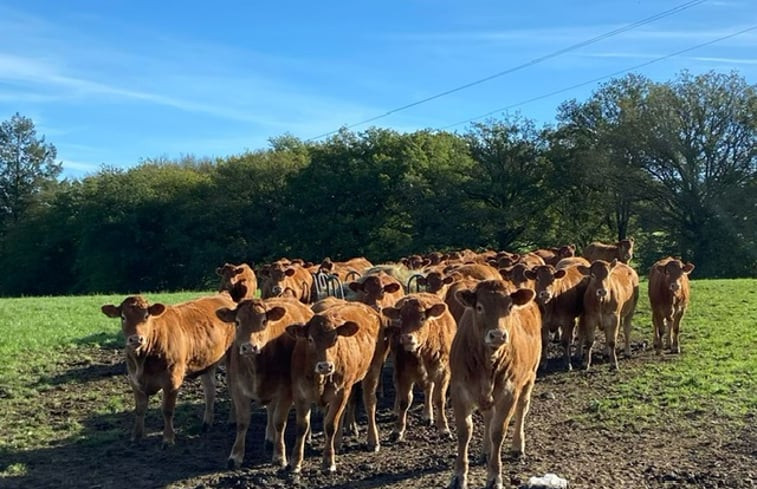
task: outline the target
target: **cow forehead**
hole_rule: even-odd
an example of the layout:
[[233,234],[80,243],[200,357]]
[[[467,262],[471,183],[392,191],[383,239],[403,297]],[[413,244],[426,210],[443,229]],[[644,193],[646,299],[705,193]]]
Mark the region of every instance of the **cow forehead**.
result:
[[592,274],[598,278],[603,278],[609,275],[610,267],[608,263],[601,260],[597,260],[592,263],[590,269]]
[[149,306],[148,301],[141,296],[130,296],[123,300],[120,307],[121,307],[122,311],[133,310],[146,310]]
[[240,314],[245,317],[266,315],[266,308],[262,301],[256,300],[243,300],[237,307],[238,315]]

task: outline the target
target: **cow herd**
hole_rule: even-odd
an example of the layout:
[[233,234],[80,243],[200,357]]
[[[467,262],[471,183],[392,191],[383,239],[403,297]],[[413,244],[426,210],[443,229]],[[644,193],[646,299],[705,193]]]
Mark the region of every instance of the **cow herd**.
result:
[[[525,449],[524,425],[536,376],[547,363],[547,343],[558,334],[563,350],[564,368],[571,370],[574,338],[581,367],[590,368],[596,330],[603,330],[611,369],[617,369],[616,343],[622,326],[625,355],[630,355],[631,322],[639,297],[639,277],[629,263],[633,255],[633,238],[613,244],[591,243],[577,257],[575,245],[541,249],[526,253],[460,251],[408,256],[395,263],[374,265],[363,257],[337,263],[327,258],[317,265],[298,260],[281,259],[254,270],[246,264],[227,264],[215,270],[222,280],[217,294],[175,305],[150,304],[141,296],[129,296],[119,305],[104,305],[103,314],[121,319],[129,383],[134,393],[136,417],[132,439],[144,436],[144,419],[149,397],[162,389],[163,444],[174,444],[173,416],[178,391],[186,377],[201,376],[205,396],[204,429],[212,424],[215,393],[215,371],[220,362],[225,365],[237,434],[227,462],[232,469],[243,464],[252,401],[267,408],[265,443],[273,449],[272,463],[298,474],[302,468],[305,444],[311,435],[310,414],[314,405],[323,411],[324,443],[321,468],[333,472],[344,431],[356,432],[355,409],[360,393],[367,419],[367,446],[371,452],[381,449],[375,410],[385,362],[391,356],[395,396],[395,423],[389,441],[402,441],[408,429],[407,415],[416,385],[424,392],[423,421],[436,427],[440,436],[453,439],[445,412],[448,395],[454,412],[457,440],[457,457],[450,487],[463,489],[467,485],[469,445],[475,409],[481,412],[485,423],[483,452],[487,463],[487,487],[502,487],[501,450],[506,429],[514,417],[513,454],[521,457]],[[695,266],[670,257],[657,261],[649,274],[649,297],[652,309],[655,349],[680,353],[680,323],[689,301],[688,275]],[[296,438],[288,458],[283,434],[292,406],[296,414]]]

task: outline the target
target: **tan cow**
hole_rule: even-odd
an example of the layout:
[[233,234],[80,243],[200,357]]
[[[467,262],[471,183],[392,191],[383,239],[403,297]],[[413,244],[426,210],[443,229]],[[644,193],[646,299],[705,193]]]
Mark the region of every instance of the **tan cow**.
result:
[[219,294],[174,305],[150,304],[141,296],[130,296],[124,299],[120,305],[104,305],[100,308],[106,316],[121,319],[122,332],[126,340],[125,354],[129,382],[134,393],[136,418],[132,436],[133,441],[144,437],[144,419],[150,396],[163,389],[162,409],[164,421],[163,445],[173,445],[175,440],[173,418],[178,392],[186,377],[201,376],[205,399],[205,410],[203,418],[203,430],[212,426],[215,395],[215,369],[233,340],[234,330],[215,316],[215,311],[222,307],[232,307],[234,303],[228,294]]
[[261,297],[265,299],[273,297],[293,297],[305,304],[312,303],[312,290],[314,287],[314,281],[313,276],[308,269],[297,263],[293,263],[286,260],[279,260],[268,265],[261,271],[261,275],[265,278],[264,284],[261,288]]
[[324,469],[332,472],[336,471],[335,450],[341,445],[342,429],[340,422],[354,384],[362,380],[363,400],[368,421],[368,448],[373,451],[379,451],[379,436],[375,418],[376,408],[376,388],[382,365],[387,353],[387,343],[379,314],[371,308],[361,303],[352,302],[344,304],[337,304],[314,316],[305,325],[288,327],[287,331],[298,338],[293,355],[293,388],[297,418],[297,436],[291,457],[290,468],[295,474],[300,472],[304,455],[304,439],[310,428],[310,412],[312,403],[328,407],[323,421],[325,438],[322,465]]
[[527,276],[527,273],[530,269],[530,267],[523,263],[518,263],[509,267],[501,268],[499,272],[503,279],[511,283],[516,288],[529,288],[535,291],[535,282]]
[[216,274],[221,277],[219,292],[227,291],[231,294],[233,299],[238,302],[244,299],[250,299],[254,298],[257,288],[257,279],[255,274],[251,267],[245,263],[238,265],[227,263],[216,269]]
[[309,307],[291,298],[272,298],[264,300],[243,300],[233,309],[226,307],[218,309],[216,313],[221,320],[235,324],[236,334],[233,346],[229,349],[230,363],[229,385],[236,414],[236,438],[228,460],[229,468],[238,468],[242,463],[245,451],[245,440],[251,417],[251,400],[267,407],[268,417],[265,441],[273,444],[273,465],[286,466],[284,435],[288,414],[293,402],[291,383],[291,366],[295,340],[285,332],[288,325],[306,323],[314,315]]
[[474,288],[481,280],[466,278],[461,278],[450,285],[446,292],[444,301],[447,305],[449,310],[458,325],[465,311],[465,306],[458,301],[456,297],[457,292],[461,290],[470,289]]
[[584,310],[579,322],[579,351],[583,361],[583,368],[588,369],[591,363],[591,353],[594,343],[595,330],[599,328],[604,330],[607,347],[607,352],[611,362],[611,368],[617,370],[618,366],[617,357],[615,349],[620,326],[623,326],[625,338],[625,356],[631,357],[630,345],[631,321],[639,298],[639,279],[637,273],[630,267],[616,260],[609,263],[603,260],[596,260],[588,267],[578,265],[578,270],[590,278],[584,296]]
[[364,275],[357,280],[349,283],[349,288],[356,294],[355,300],[365,304],[380,312],[382,308],[394,305],[404,294],[404,291],[401,283],[391,276],[381,271],[368,275]]
[[570,244],[559,247],[543,248],[535,250],[532,252],[542,258],[545,264],[555,266],[562,259],[575,256],[576,244]]
[[351,277],[360,276],[368,269],[370,269],[374,265],[364,257],[357,257],[345,261],[335,262],[328,257],[323,260],[318,269],[319,272],[322,272],[335,275],[343,282],[350,280]]
[[672,257],[668,257],[655,262],[650,271],[648,293],[651,305],[654,330],[654,342],[655,350],[659,354],[663,348],[663,337],[667,338],[665,348],[669,348],[674,353],[680,353],[679,337],[681,320],[685,313],[689,303],[690,297],[689,275],[695,268],[693,264],[683,262]]
[[446,268],[444,272],[447,276],[455,273],[464,278],[471,278],[479,280],[497,280],[501,278],[497,268],[487,264],[470,263],[458,266],[451,266]]
[[591,262],[598,260],[609,262],[616,259],[625,264],[629,264],[633,257],[634,237],[628,237],[627,239],[621,240],[614,244],[607,244],[600,242],[594,242],[588,245],[583,249],[582,256]]
[[472,412],[478,407],[485,421],[483,451],[487,459],[487,488],[502,488],[501,447],[511,416],[515,415],[514,433],[511,448],[516,455],[523,456],[525,449],[524,425],[541,353],[540,329],[541,321],[538,307],[533,300],[535,292],[529,289],[518,289],[513,292],[503,280],[481,282],[473,289],[459,290],[455,296],[466,308],[453,341],[450,356],[451,378],[450,392],[457,430],[457,456],[454,473],[449,487],[454,489],[467,488],[468,449],[473,429]]
[[450,379],[449,364],[449,354],[451,345],[457,326],[445,303],[436,294],[418,293],[403,297],[395,306],[383,309],[381,313],[392,321],[391,329],[397,330],[393,336],[392,347],[395,391],[398,400],[395,404],[397,420],[392,436],[393,441],[401,441],[404,437],[407,421],[407,413],[412,401],[414,383],[420,384],[424,392],[424,403],[423,420],[430,425],[434,422],[434,407],[437,411],[436,426],[442,436],[451,438],[445,412],[446,394]]
[[540,367],[545,368],[547,364],[547,348],[551,333],[561,332],[560,338],[564,354],[564,365],[567,371],[572,369],[571,358],[571,346],[574,334],[576,320],[581,314],[583,310],[584,295],[589,281],[576,266],[567,266],[563,268],[556,269],[550,265],[545,265],[526,272],[526,276],[535,281],[535,289],[537,296],[537,300],[542,316],[542,355]]

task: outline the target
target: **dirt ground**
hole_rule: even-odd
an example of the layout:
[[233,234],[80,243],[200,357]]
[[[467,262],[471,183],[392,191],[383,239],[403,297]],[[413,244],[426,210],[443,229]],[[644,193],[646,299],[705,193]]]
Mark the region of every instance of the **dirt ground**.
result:
[[[200,433],[202,398],[200,380],[188,381],[179,398],[176,417],[177,445],[161,451],[160,436],[162,425],[158,400],[153,397],[146,421],[149,436],[138,445],[127,440],[133,420],[132,402],[120,350],[90,349],[40,378],[48,385],[35,413],[17,413],[18,423],[48,423],[53,431],[63,429],[75,418],[84,428],[82,433],[32,451],[0,453],[0,472],[13,464],[25,464],[26,474],[0,479],[2,488],[99,488],[126,489],[159,487],[180,488],[410,488],[447,487],[456,455],[456,443],[438,438],[434,428],[421,426],[420,408],[422,395],[417,391],[404,443],[391,443],[393,392],[389,367],[384,370],[386,395],[380,402],[378,416],[382,445],[379,454],[364,451],[365,423],[359,438],[347,437],[342,451],[337,458],[337,474],[326,475],[319,470],[322,440],[319,415],[313,416],[313,446],[307,449],[302,475],[296,479],[269,466],[270,455],[262,446],[266,415],[260,408],[254,411],[244,464],[240,470],[226,470],[226,462],[234,437],[234,430],[225,423],[230,405],[220,372],[216,423],[210,433]],[[603,388],[624,373],[612,373],[598,351],[592,372],[561,372],[556,359],[537,383],[526,429],[526,459],[522,462],[504,461],[504,479],[516,488],[533,476],[553,472],[569,480],[571,488],[719,488],[744,489],[757,487],[757,431],[753,415],[742,430],[713,419],[705,412],[692,414],[682,427],[675,423],[656,429],[613,430],[585,420],[592,411],[591,399],[602,397]],[[635,344],[633,358],[621,361],[621,370],[632,364],[657,361],[675,361],[673,357],[658,359],[641,344]],[[484,467],[472,463],[469,487],[482,487],[486,481]],[[103,409],[103,400],[121,395],[128,411]],[[471,453],[476,457],[481,445],[481,419],[476,417]],[[286,434],[288,452],[294,437],[294,418],[292,413]],[[454,434],[454,416],[450,408],[448,416]]]

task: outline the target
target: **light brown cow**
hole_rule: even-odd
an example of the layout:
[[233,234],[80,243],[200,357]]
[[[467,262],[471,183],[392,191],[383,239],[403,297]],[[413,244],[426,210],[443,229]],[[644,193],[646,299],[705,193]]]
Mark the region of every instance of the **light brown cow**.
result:
[[288,327],[287,331],[298,338],[293,355],[293,388],[297,418],[297,436],[291,457],[290,468],[295,473],[300,472],[304,455],[304,439],[310,428],[310,412],[312,403],[328,407],[324,419],[325,439],[322,464],[324,469],[332,472],[336,470],[335,451],[341,445],[342,429],[340,422],[354,384],[362,380],[363,400],[368,421],[368,446],[371,451],[379,451],[379,436],[375,418],[376,408],[376,388],[382,365],[387,353],[387,344],[381,318],[376,311],[361,303],[352,302],[344,304],[338,304],[312,317],[305,325]]
[[551,333],[561,332],[560,338],[564,354],[564,367],[568,370],[572,370],[571,357],[571,346],[574,334],[576,320],[581,314],[583,310],[584,295],[589,281],[587,277],[580,272],[576,266],[568,266],[564,268],[556,269],[550,265],[545,265],[526,272],[526,276],[535,281],[535,289],[540,310],[542,314],[542,355],[540,367],[545,368],[547,364],[547,348]]
[[130,296],[124,299],[120,305],[103,305],[101,309],[106,316],[121,319],[122,331],[126,340],[125,354],[129,382],[134,393],[136,418],[132,436],[133,441],[144,437],[144,419],[150,396],[163,389],[162,409],[164,421],[163,445],[172,445],[175,440],[173,418],[178,391],[186,377],[201,376],[205,399],[205,410],[203,418],[203,429],[212,426],[215,395],[215,369],[233,340],[234,330],[215,316],[217,308],[234,306],[229,294],[219,294],[174,305],[150,304],[141,296]]
[[499,270],[500,274],[504,280],[509,282],[516,288],[529,288],[535,291],[535,282],[527,276],[527,272],[531,268],[521,262],[516,264]]
[[403,297],[395,306],[383,309],[381,313],[392,321],[391,329],[397,330],[392,337],[392,348],[395,390],[398,401],[395,405],[397,420],[392,436],[393,441],[401,441],[404,437],[407,421],[407,413],[413,398],[412,392],[414,384],[420,384],[424,392],[424,403],[423,420],[430,425],[434,422],[434,407],[437,411],[436,426],[442,436],[451,438],[445,412],[446,394],[450,379],[449,364],[449,351],[457,326],[445,303],[436,294],[418,293]]
[[314,281],[313,276],[308,270],[301,265],[296,263],[292,263],[287,260],[279,260],[268,265],[261,271],[261,275],[265,278],[263,286],[261,288],[261,297],[265,299],[273,297],[293,297],[305,304],[312,303],[312,290],[314,287]]
[[284,432],[289,411],[293,402],[291,383],[291,365],[295,339],[285,332],[288,325],[306,323],[314,315],[309,307],[291,298],[272,298],[264,300],[243,300],[233,309],[227,307],[218,309],[216,313],[221,320],[237,325],[234,343],[230,349],[229,385],[236,414],[236,438],[228,460],[229,468],[238,468],[242,463],[245,451],[245,440],[250,421],[252,400],[267,407],[268,417],[265,441],[273,445],[273,464],[284,467],[286,463]]
[[689,275],[695,268],[693,264],[683,262],[672,257],[667,257],[655,262],[650,271],[648,293],[651,305],[654,330],[654,344],[657,354],[661,353],[663,346],[663,338],[666,338],[665,348],[670,348],[672,353],[680,353],[679,337],[681,320],[685,313],[689,303],[690,297]]
[[615,349],[620,326],[623,326],[625,338],[625,356],[630,357],[630,347],[631,321],[639,298],[639,279],[637,273],[630,267],[616,260],[609,263],[603,260],[596,260],[588,267],[578,265],[578,271],[590,277],[584,296],[584,310],[579,322],[579,351],[583,361],[583,368],[588,369],[591,363],[591,353],[594,343],[595,330],[599,328],[604,330],[611,369],[618,370],[617,356]]
[[521,263],[525,265],[529,268],[545,265],[545,261],[538,255],[534,253],[526,253],[524,254],[512,254],[500,258],[497,263],[497,268],[506,268]]
[[614,244],[607,244],[600,242],[594,242],[588,245],[583,249],[582,256],[591,262],[598,260],[609,262],[616,259],[625,264],[627,264],[631,261],[633,256],[634,238],[629,236],[627,239],[621,240]]
[[244,299],[250,299],[254,298],[257,288],[257,279],[255,274],[251,267],[245,263],[238,265],[227,263],[216,269],[216,274],[221,277],[219,292],[227,291],[231,294],[233,299],[238,302]]
[[559,247],[543,248],[535,250],[531,252],[541,257],[547,265],[556,266],[561,259],[575,256],[576,244],[571,244]]
[[441,269],[437,268],[427,272],[425,276],[419,276],[416,283],[420,286],[425,287],[425,291],[428,293],[434,294],[442,298],[446,295],[446,291],[449,285],[455,281],[455,277],[448,275],[444,275]]
[[349,282],[349,288],[356,294],[355,299],[359,302],[366,304],[379,312],[385,307],[392,306],[405,294],[401,283],[391,276],[383,272],[379,271],[380,272],[362,276],[358,281]]
[[533,300],[535,292],[529,289],[518,289],[513,292],[503,280],[481,282],[473,289],[457,291],[457,299],[467,307],[453,342],[450,356],[451,378],[450,390],[457,430],[457,456],[454,474],[449,487],[456,489],[467,487],[468,463],[468,450],[473,428],[472,412],[478,407],[485,421],[483,451],[487,459],[487,488],[502,488],[501,447],[511,416],[515,415],[512,451],[521,457],[525,450],[524,426],[541,353],[540,329],[541,321],[538,307]]
[[464,278],[471,278],[479,280],[497,280],[501,278],[497,268],[487,264],[472,263],[458,266],[453,266],[445,268],[445,274],[448,275],[455,273]]
[[554,265],[556,269],[560,269],[580,265],[589,266],[592,264],[588,260],[582,257],[576,256],[564,258],[558,261],[556,265]]
[[457,292],[461,290],[470,289],[474,288],[481,280],[466,278],[461,278],[453,283],[447,290],[444,301],[447,305],[449,310],[458,325],[465,311],[465,306],[458,301],[456,297]]
[[366,270],[371,268],[374,265],[364,257],[357,257],[345,261],[335,262],[328,257],[323,260],[318,269],[319,272],[322,272],[336,275],[340,280],[344,282],[352,278],[361,276]]

